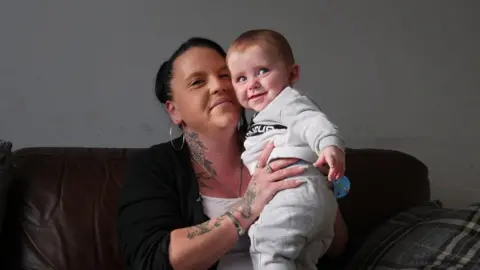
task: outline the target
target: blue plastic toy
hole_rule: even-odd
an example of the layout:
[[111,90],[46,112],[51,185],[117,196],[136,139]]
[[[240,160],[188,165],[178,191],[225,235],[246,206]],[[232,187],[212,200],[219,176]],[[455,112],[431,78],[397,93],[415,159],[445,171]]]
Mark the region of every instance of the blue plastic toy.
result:
[[345,197],[348,193],[350,189],[350,181],[346,176],[342,176],[342,177],[333,182],[333,188],[334,194],[336,198],[341,198]]

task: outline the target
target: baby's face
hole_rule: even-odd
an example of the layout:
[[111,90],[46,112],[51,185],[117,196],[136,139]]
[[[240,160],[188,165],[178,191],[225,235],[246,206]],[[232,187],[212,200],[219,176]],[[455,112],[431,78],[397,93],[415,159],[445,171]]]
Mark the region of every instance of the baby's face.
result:
[[289,85],[289,78],[291,74],[284,61],[274,53],[270,53],[259,46],[253,46],[241,51],[230,51],[227,57],[227,64],[231,74],[232,81],[239,103],[247,109],[251,109],[258,112],[265,108],[283,89]]

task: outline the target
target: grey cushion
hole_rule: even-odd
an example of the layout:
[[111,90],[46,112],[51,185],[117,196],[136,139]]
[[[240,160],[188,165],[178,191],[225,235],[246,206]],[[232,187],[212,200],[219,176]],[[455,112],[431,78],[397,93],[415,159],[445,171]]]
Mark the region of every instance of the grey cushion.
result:
[[451,209],[443,208],[439,202],[433,201],[398,214],[376,230],[367,240],[356,254],[346,269],[379,269],[383,270],[398,269],[480,269],[480,204],[474,205],[464,209]]
[[7,198],[7,193],[12,180],[12,161],[11,163],[12,155],[11,151],[12,147],[12,143],[6,141],[0,140],[0,234],[2,231],[2,227],[3,221],[5,214]]

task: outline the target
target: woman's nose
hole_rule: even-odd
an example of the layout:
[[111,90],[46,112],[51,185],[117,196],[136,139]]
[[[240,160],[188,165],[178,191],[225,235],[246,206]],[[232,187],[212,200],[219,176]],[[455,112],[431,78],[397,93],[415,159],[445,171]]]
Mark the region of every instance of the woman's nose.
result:
[[231,86],[231,82],[228,80],[223,80],[219,78],[214,78],[210,80],[210,90],[212,94],[215,94],[221,91],[225,91]]

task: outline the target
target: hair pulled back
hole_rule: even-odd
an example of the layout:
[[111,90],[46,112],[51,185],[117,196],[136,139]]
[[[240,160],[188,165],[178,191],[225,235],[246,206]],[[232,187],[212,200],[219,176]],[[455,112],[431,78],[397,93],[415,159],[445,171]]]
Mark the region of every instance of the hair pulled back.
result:
[[[164,104],[168,101],[172,101],[172,91],[171,84],[173,68],[173,64],[175,60],[189,50],[196,47],[207,48],[214,50],[220,55],[225,58],[226,54],[225,50],[217,43],[209,39],[201,37],[193,37],[190,38],[179,46],[170,57],[169,59],[162,63],[157,73],[155,81],[155,94],[157,98],[160,103]],[[240,122],[239,125],[239,131],[245,135],[249,123],[247,122],[244,109],[242,109]]]

